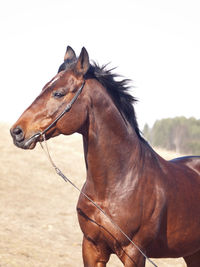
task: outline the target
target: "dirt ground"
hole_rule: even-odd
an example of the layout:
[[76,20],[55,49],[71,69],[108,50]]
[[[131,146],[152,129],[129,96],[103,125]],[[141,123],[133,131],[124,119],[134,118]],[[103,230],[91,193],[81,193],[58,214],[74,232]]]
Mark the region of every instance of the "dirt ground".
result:
[[[76,204],[79,194],[69,183],[65,183],[61,178],[56,175],[39,145],[32,151],[26,151],[16,148],[13,144],[9,132],[9,125],[1,123],[0,140],[0,267],[72,267],[70,266],[78,267],[83,266],[81,252],[82,234],[79,227],[76,214]],[[63,171],[77,186],[81,187],[84,182],[85,176],[85,169],[82,148],[82,141],[80,135],[74,135],[69,137],[62,136],[53,139],[48,142],[52,156],[56,163]],[[160,267],[172,266],[181,267],[185,266],[183,259],[156,259],[155,263]],[[114,256],[112,256],[108,266],[122,266],[121,262]],[[174,155],[170,155],[165,152],[164,157],[174,157]],[[146,266],[153,266],[147,262]]]

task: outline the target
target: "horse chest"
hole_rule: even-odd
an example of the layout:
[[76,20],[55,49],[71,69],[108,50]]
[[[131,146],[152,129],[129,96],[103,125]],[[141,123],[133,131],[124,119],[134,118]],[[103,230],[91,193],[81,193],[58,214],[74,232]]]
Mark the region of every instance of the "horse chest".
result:
[[97,211],[93,210],[93,213],[91,209],[89,211],[87,208],[87,210],[82,207],[77,207],[78,217],[80,227],[85,237],[95,243],[99,238],[101,234],[101,229],[100,216],[99,216]]
[[83,233],[86,238],[95,244],[100,242],[105,243],[114,251],[119,251],[119,244],[121,244],[120,247],[128,245],[129,242],[125,236],[119,231],[118,227],[124,230],[127,234],[131,236],[137,231],[140,224],[140,216],[139,216],[130,210],[124,209],[124,211],[118,206],[114,209],[111,208],[111,206],[101,205],[102,209],[105,211],[109,218],[100,211],[90,203],[87,200],[83,201],[82,197],[80,197],[79,202],[77,206],[78,217],[80,226]]

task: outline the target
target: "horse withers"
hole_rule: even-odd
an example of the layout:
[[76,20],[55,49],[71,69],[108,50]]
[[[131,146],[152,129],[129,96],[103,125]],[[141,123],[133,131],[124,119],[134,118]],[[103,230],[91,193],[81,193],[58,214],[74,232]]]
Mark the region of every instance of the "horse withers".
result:
[[[78,59],[72,48],[68,47],[62,64],[54,78],[44,86],[41,93],[25,111],[11,129],[11,134],[16,146],[25,149],[33,149],[38,141],[43,142],[42,132],[47,140],[60,134],[69,135],[75,132],[82,133],[87,174],[86,181],[81,191],[98,204],[111,219],[104,216],[84,195],[80,194],[77,208],[79,223],[83,233],[83,258],[84,266],[93,267],[104,267],[112,253],[116,254],[125,266],[145,266],[146,257],[136,248],[138,247],[149,257],[160,258],[165,257],[183,257],[188,267],[200,267],[200,157],[185,157],[167,161],[158,155],[142,137],[139,130],[133,106],[135,99],[128,91],[128,80],[115,79],[116,75],[104,66],[100,67],[94,63],[90,64],[87,50],[83,48]],[[129,239],[113,224],[111,220],[122,229]],[[66,112],[66,106],[70,102],[71,104]]]

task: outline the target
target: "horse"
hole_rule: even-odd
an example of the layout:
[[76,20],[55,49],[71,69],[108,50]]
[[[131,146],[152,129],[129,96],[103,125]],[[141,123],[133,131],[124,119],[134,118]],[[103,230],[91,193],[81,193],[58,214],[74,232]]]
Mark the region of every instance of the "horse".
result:
[[[105,65],[100,66],[94,62],[90,63],[88,51],[83,47],[78,58],[73,50],[69,45],[65,53],[64,60],[57,73],[43,88],[40,94],[22,114],[10,131],[15,145],[23,149],[33,149],[37,142],[42,142],[44,133],[46,140],[61,134],[70,135],[76,132],[82,135],[87,176],[81,191],[95,202],[111,219],[104,216],[84,195],[80,194],[77,206],[77,211],[80,227],[83,233],[82,251],[84,267],[105,267],[111,254],[116,254],[125,267],[145,267],[146,259],[138,248],[151,258],[172,258],[183,257],[188,267],[200,267],[200,156],[188,156],[167,161],[157,154],[143,136],[139,129],[134,108],[135,99],[130,92],[130,84],[128,79],[121,78]],[[118,229],[116,225],[126,233],[127,237]]]

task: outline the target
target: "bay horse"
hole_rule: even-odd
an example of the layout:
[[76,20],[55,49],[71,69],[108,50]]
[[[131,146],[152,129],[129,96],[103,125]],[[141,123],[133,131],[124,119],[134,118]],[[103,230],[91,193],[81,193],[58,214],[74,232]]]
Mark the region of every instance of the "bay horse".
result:
[[[63,63],[54,78],[44,86],[41,93],[24,112],[11,129],[11,133],[15,145],[23,149],[33,149],[38,141],[43,142],[42,132],[47,140],[60,134],[70,135],[78,131],[83,137],[84,152],[87,177],[81,191],[86,194],[102,208],[106,213],[148,257],[159,258],[169,258],[183,257],[188,267],[200,267],[200,157],[195,156],[178,158],[170,161],[165,160],[155,152],[143,137],[138,127],[134,107],[135,98],[129,92],[129,81],[125,79],[117,79],[113,71],[90,62],[88,54],[84,46],[78,58],[71,47],[67,47]],[[134,245],[95,207],[81,193],[77,205],[78,220],[83,234],[82,250],[84,266],[91,267],[105,267],[111,254],[115,253],[126,267],[137,266],[144,267],[146,259]]]

